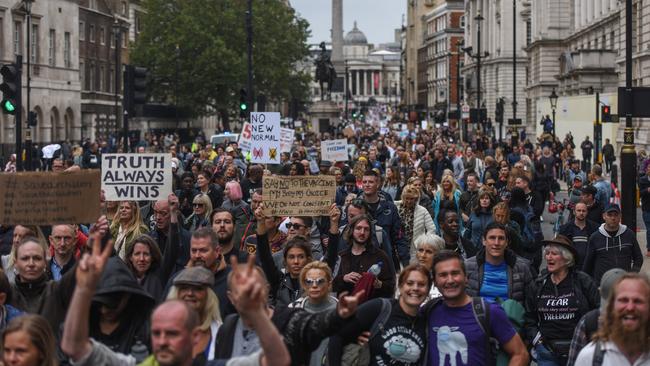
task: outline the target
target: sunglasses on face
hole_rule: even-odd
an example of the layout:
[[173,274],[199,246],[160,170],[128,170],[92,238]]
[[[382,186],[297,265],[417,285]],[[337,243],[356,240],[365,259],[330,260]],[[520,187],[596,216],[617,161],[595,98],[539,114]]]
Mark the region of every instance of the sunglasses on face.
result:
[[299,230],[305,227],[305,225],[294,223],[289,222],[285,224],[286,228],[289,229],[296,228],[294,229]]
[[308,287],[312,287],[315,286],[319,287],[326,283],[326,279],[321,277],[321,278],[314,279],[308,278],[305,279],[305,282]]
[[193,207],[204,207],[204,204],[200,203],[195,203],[194,202]]

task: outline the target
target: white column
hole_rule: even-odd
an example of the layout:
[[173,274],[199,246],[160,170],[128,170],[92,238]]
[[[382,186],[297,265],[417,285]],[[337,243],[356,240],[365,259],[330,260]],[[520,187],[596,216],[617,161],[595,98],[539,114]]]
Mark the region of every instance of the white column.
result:
[[362,94],[360,88],[360,74],[359,70],[356,70],[356,76],[355,80],[356,84],[356,94],[354,95],[360,95]]
[[601,1],[597,0],[594,0],[594,18],[596,19],[600,19],[602,14],[601,5]]
[[592,23],[594,18],[593,7],[594,7],[593,0],[589,0],[588,2],[587,0],[586,10],[586,14],[587,24],[591,24]]
[[617,9],[617,0],[609,0],[609,5],[610,3],[609,7],[610,11]]
[[587,25],[588,24],[587,11],[587,3],[593,0],[581,0],[581,8],[580,12],[581,16],[581,26],[583,27]]
[[383,75],[382,70],[379,70],[378,74],[379,82],[378,95],[383,95]]
[[581,3],[580,5],[581,0],[575,0],[574,7],[574,21],[575,27],[574,31],[580,29],[582,25],[581,22],[581,11],[580,13]]

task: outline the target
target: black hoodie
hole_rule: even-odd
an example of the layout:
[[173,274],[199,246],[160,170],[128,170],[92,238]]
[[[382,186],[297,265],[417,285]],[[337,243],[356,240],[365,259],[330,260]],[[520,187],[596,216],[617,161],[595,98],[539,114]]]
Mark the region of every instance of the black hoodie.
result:
[[[149,348],[149,317],[155,305],[155,301],[139,284],[124,262],[117,257],[112,257],[108,261],[104,272],[92,301],[90,317],[90,336],[97,341],[103,343],[114,351],[131,355],[133,346],[139,342]],[[108,335],[101,332],[99,327],[101,298],[109,298],[118,302],[122,293],[129,293],[130,297],[126,306],[120,316],[120,324],[113,333]]]

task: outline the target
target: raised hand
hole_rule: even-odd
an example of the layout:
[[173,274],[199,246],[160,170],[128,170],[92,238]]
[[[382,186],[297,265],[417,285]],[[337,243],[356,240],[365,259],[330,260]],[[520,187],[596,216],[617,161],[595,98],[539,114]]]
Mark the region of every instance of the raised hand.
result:
[[93,238],[95,233],[98,232],[101,234],[100,239],[108,232],[109,228],[108,220],[107,219],[105,215],[101,215],[97,220],[91,227],[89,231],[89,237]]
[[231,283],[232,285],[231,294],[233,301],[237,306],[237,310],[241,313],[252,313],[264,309],[265,305],[265,297],[264,288],[265,284],[259,281],[259,276],[255,276],[255,255],[250,255],[245,265],[239,265],[235,256],[231,256]]
[[338,301],[337,311],[339,316],[344,319],[351,317],[356,311],[360,301],[366,290],[362,290],[354,295],[347,295],[347,292],[343,292],[339,297],[339,303]]
[[265,221],[267,217],[264,213],[264,203],[260,203],[260,204],[256,209],[254,213],[255,218],[257,223],[257,229],[256,231],[258,235],[262,235],[266,233],[268,229],[267,227],[266,229]]
[[113,248],[113,244],[112,240],[107,243],[104,248],[101,248],[101,240],[103,236],[100,230],[96,230],[92,235],[93,244],[92,246],[91,253],[84,253],[77,266],[75,276],[76,274],[77,287],[88,290],[94,290],[98,282],[105,267],[106,263],[112,252]]
[[341,214],[340,210],[339,209],[335,203],[331,204],[329,209],[330,225],[330,232],[334,233],[338,233],[339,225]]

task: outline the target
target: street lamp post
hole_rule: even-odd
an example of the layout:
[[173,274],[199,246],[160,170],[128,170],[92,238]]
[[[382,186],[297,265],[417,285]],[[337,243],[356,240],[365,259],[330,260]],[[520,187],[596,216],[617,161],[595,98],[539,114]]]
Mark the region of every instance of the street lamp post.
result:
[[461,82],[460,77],[461,49],[464,44],[464,40],[460,39],[456,44],[457,47],[456,52],[457,57],[456,68],[456,104],[458,127],[462,124],[462,142],[467,141],[467,124],[462,122],[461,101],[460,88]]
[[553,124],[552,133],[553,141],[553,145],[555,144],[556,136],[556,131],[555,127],[556,123],[556,110],[557,106],[558,96],[555,91],[554,87],[550,96],[549,95],[549,100],[551,105],[552,111],[552,120]]
[[[30,123],[33,117],[31,111],[30,97],[31,91],[31,46],[30,42],[31,26],[31,17],[32,3],[36,0],[25,0],[23,1],[26,12],[26,18],[27,30],[26,34],[27,52],[27,71],[26,75],[27,89],[26,100],[27,122],[28,120],[27,128],[25,132],[26,169],[24,170],[31,171],[32,169],[32,144],[31,127]],[[15,123],[22,123],[22,121],[18,121]],[[19,155],[18,159],[21,159]]]
[[472,55],[472,46],[464,48],[463,47],[463,51],[467,53],[469,57],[470,57],[476,60],[477,74],[477,96],[476,100],[477,118],[484,132],[485,132],[485,124],[482,118],[481,113],[481,59],[489,56],[489,52],[481,52],[481,23],[484,19],[479,11],[474,19],[477,24],[477,53]]
[[513,113],[512,120],[513,124],[517,125],[516,117],[517,113],[517,45],[516,40],[517,26],[516,19],[517,21],[516,10],[517,9],[516,2],[518,0],[513,0],[512,4],[513,6],[513,61],[513,90],[512,113]]
[[348,115],[349,89],[349,68],[348,61],[346,58],[345,63],[345,116],[344,114],[345,118],[346,124],[348,119]]
[[[115,101],[114,109],[115,117],[115,122],[114,131],[118,131],[120,124],[119,96],[120,92],[121,58],[122,31],[122,27],[116,16],[113,23],[113,29],[115,45],[115,89],[115,93],[114,97]],[[124,138],[126,139],[126,135]]]

